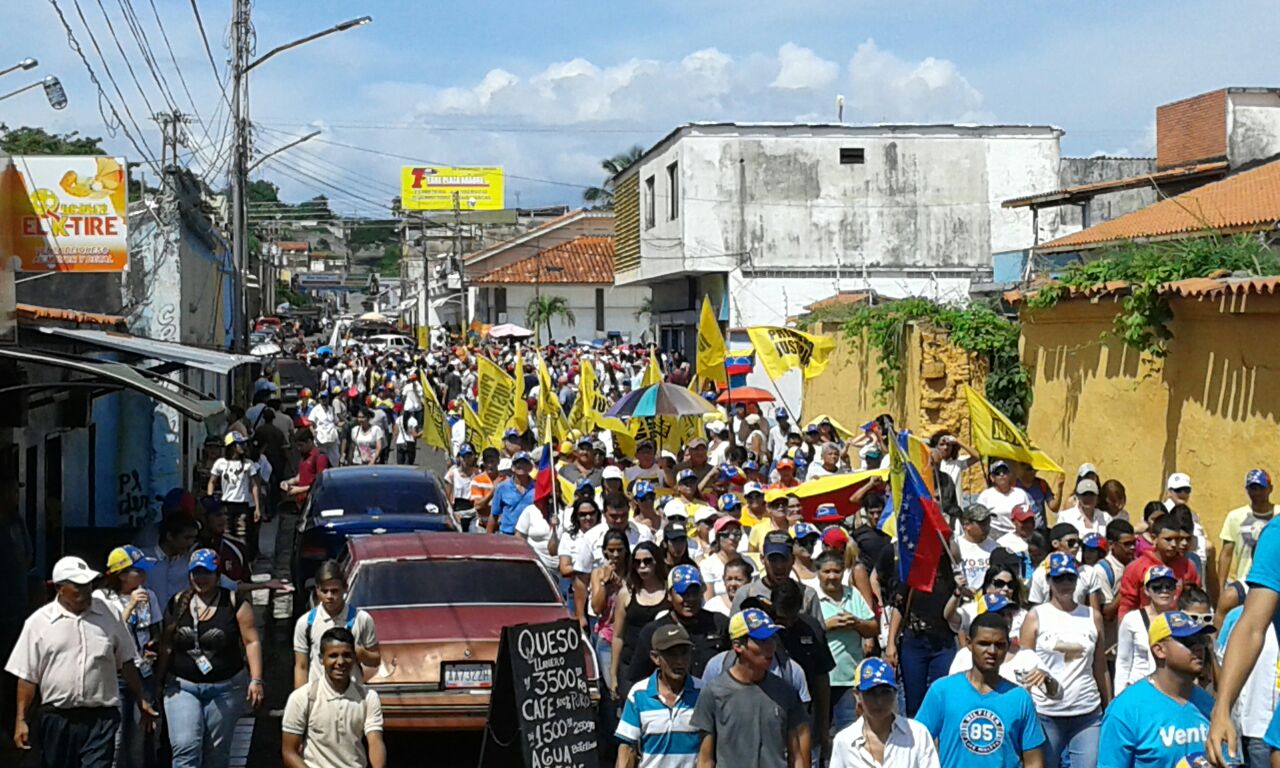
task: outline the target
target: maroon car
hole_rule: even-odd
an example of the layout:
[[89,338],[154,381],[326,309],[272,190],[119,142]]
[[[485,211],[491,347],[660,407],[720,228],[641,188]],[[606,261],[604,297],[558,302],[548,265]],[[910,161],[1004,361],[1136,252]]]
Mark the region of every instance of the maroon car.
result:
[[[485,723],[500,636],[504,626],[560,620],[570,615],[556,587],[527,544],[512,537],[432,532],[415,532],[355,538],[348,543],[349,602],[372,615],[381,649],[382,664],[367,680],[380,697],[387,729],[424,730],[453,730],[482,729]],[[596,660],[589,656],[586,663],[593,693],[598,691]]]

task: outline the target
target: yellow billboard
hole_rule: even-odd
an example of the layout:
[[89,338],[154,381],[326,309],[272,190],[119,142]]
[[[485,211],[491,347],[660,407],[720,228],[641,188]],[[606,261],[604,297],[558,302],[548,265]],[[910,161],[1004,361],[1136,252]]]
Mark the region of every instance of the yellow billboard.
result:
[[401,200],[403,209],[421,211],[452,211],[456,208],[462,211],[483,211],[502,210],[504,206],[504,175],[502,167],[470,167],[404,166],[401,173]]
[[75,272],[122,272],[128,261],[127,230],[127,184],[125,159],[99,156],[18,156],[12,158],[12,183],[0,187],[8,187],[1,224],[9,227],[7,244],[18,258],[20,272],[70,271]]

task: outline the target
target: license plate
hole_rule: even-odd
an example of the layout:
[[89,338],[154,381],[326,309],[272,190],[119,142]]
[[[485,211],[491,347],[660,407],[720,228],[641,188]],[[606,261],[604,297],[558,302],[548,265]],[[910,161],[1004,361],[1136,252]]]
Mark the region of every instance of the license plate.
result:
[[493,665],[488,663],[445,663],[443,669],[444,689],[452,689],[491,688],[493,683]]

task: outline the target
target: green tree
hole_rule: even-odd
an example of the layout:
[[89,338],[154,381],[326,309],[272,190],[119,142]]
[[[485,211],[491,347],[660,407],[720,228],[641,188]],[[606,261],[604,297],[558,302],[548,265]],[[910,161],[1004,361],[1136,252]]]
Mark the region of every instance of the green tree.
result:
[[399,277],[400,271],[400,263],[402,256],[401,246],[395,244],[387,244],[383,250],[383,254],[378,263],[377,270],[380,275],[384,277]]
[[247,189],[247,199],[249,203],[280,203],[278,186],[270,181],[260,179],[251,181]]
[[644,148],[638,145],[634,145],[629,149],[604,160],[600,163],[606,175],[601,186],[590,186],[583,192],[583,199],[594,208],[611,210],[613,206],[613,179],[620,173],[639,159],[645,152]]
[[526,307],[526,322],[535,331],[537,344],[541,344],[540,327],[545,325],[548,336],[548,341],[552,340],[551,321],[558,317],[562,318],[571,326],[576,325],[576,317],[568,305],[568,301],[565,297],[544,295],[533,298]]
[[76,132],[61,134],[52,134],[39,127],[27,127],[11,128],[0,122],[0,151],[13,155],[102,155],[107,153],[101,146],[102,138],[83,137]]

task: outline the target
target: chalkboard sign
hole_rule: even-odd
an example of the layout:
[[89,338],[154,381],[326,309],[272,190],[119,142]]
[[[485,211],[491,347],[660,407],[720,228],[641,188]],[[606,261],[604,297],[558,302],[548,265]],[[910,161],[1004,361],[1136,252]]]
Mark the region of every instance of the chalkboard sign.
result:
[[597,768],[596,709],[592,702],[585,658],[588,651],[584,637],[574,621],[567,619],[544,624],[504,627],[500,641],[484,741],[481,748],[480,768],[510,768],[519,764],[529,768]]

